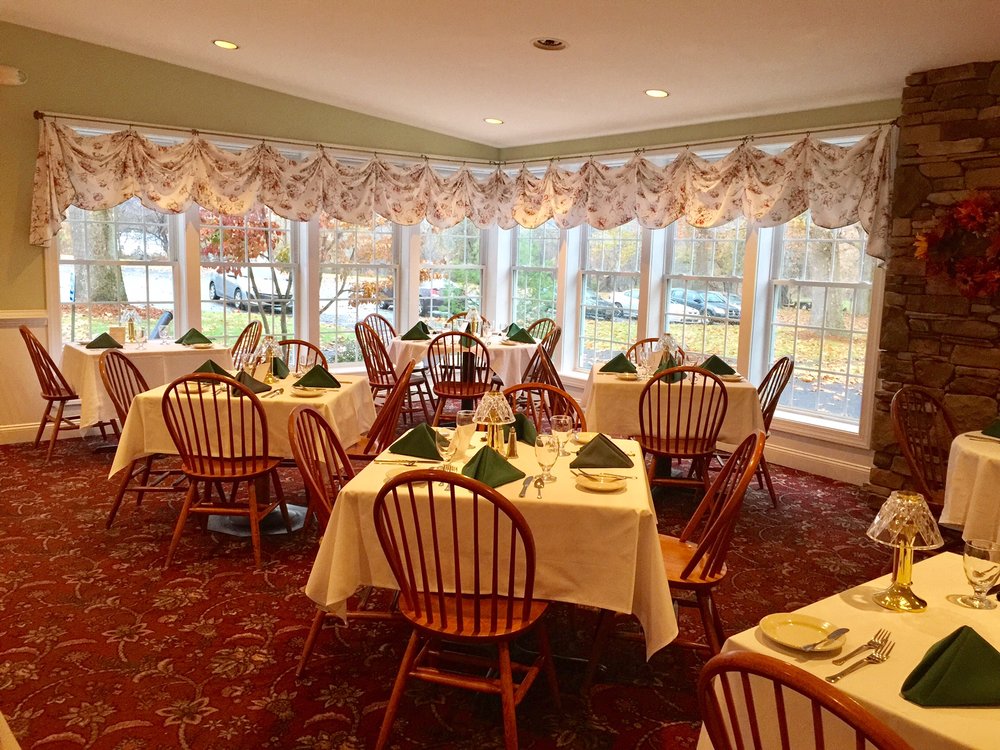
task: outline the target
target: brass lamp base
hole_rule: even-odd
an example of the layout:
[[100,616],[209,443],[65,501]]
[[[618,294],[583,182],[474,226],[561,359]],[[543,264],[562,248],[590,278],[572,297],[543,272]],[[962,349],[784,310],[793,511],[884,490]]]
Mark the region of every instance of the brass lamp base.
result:
[[873,601],[886,609],[902,612],[917,612],[924,611],[927,607],[927,602],[911,591],[910,586],[893,582],[887,589],[873,595]]

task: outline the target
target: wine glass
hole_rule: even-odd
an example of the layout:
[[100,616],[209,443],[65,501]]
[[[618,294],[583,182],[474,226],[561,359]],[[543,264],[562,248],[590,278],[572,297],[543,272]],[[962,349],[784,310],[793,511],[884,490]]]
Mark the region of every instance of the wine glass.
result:
[[965,595],[957,598],[957,602],[963,606],[978,609],[995,609],[997,604],[986,597],[986,593],[997,581],[1000,576],[1000,543],[984,540],[967,540],[964,547],[963,560],[966,576],[974,591],[972,596]]
[[458,445],[456,452],[463,452],[467,449],[476,430],[476,426],[474,420],[475,410],[459,410],[456,414],[455,422],[456,426],[456,436],[455,440]]
[[552,434],[558,439],[559,447],[559,456],[567,456],[572,455],[565,449],[565,445],[573,428],[573,419],[568,415],[553,415],[550,420]]
[[449,472],[454,472],[454,466],[451,462],[454,457],[458,447],[458,442],[456,439],[456,431],[448,428],[437,428],[435,433],[436,437],[436,446],[443,459],[440,469]]
[[555,435],[548,434],[544,435],[538,435],[535,442],[535,454],[537,462],[542,470],[541,481],[546,484],[556,481],[556,477],[551,474],[551,469],[557,461],[559,454],[559,440]]
[[146,340],[146,332],[144,328],[136,328],[136,337],[135,342],[137,350],[142,350],[145,348]]

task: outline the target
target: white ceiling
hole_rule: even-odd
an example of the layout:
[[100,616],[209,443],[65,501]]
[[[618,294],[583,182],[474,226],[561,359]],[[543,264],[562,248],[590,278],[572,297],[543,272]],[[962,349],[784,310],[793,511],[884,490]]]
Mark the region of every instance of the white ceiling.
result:
[[[1000,57],[1000,2],[996,0],[791,0],[684,2],[657,0],[287,0],[278,2],[179,0],[0,0],[0,19],[162,60],[314,100],[502,148],[899,97],[905,76],[914,71]],[[565,52],[544,52],[531,47],[531,39],[542,36],[566,40]],[[223,52],[209,43],[218,37],[241,44],[237,52]],[[646,88],[665,88],[672,96],[655,100],[642,94]],[[503,118],[503,126],[486,125],[483,117]]]

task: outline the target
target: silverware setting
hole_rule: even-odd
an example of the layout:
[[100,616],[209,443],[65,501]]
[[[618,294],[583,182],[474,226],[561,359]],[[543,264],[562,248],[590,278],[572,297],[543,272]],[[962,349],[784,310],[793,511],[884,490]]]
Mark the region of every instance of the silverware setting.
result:
[[537,499],[542,499],[542,489],[544,486],[544,479],[540,476],[534,480],[534,485],[537,490]]
[[1000,443],[1000,439],[982,435],[968,435],[967,438],[971,440],[998,443]]
[[831,683],[835,683],[844,677],[853,672],[868,664],[884,663],[889,657],[894,647],[894,642],[887,641],[881,645],[872,653],[841,671],[824,679]]
[[279,395],[283,393],[283,388],[277,388],[262,395],[260,398],[267,398]]
[[374,459],[373,463],[380,464],[389,464],[407,466],[414,466],[420,464],[438,464],[441,462],[424,459]]
[[636,477],[628,475],[622,475],[611,472],[606,472],[602,471],[597,473],[592,473],[582,469],[571,469],[571,473],[589,478],[598,480],[610,478],[617,479],[635,479]]
[[886,629],[879,629],[871,640],[855,649],[849,653],[831,661],[835,665],[839,665],[843,664],[850,659],[869,649],[877,649],[888,641],[891,635],[890,631]]
[[528,474],[523,481],[522,487],[518,495],[519,498],[525,498],[526,494],[528,488],[532,483],[534,476]]
[[822,639],[814,643],[808,644],[801,647],[801,650],[808,652],[812,652],[825,645],[833,642],[844,635],[849,632],[849,628],[845,627],[838,628],[831,632]]

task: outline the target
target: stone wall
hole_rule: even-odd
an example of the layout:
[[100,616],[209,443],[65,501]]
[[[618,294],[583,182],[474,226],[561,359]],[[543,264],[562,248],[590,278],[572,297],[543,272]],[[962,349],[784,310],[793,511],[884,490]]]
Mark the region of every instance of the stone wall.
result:
[[1000,389],[1000,298],[966,299],[946,276],[926,277],[924,263],[912,257],[914,236],[943,210],[975,189],[1000,190],[1000,62],[972,63],[907,76],[903,93],[895,177],[891,251],[886,266],[886,282],[880,345],[879,378],[872,437],[874,456],[868,489],[876,497],[886,497],[891,490],[909,486],[909,471],[895,441],[889,411],[891,397],[903,384],[919,384],[935,390],[955,417],[959,430],[979,429],[997,415]]

